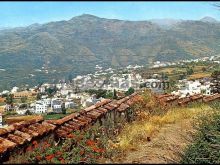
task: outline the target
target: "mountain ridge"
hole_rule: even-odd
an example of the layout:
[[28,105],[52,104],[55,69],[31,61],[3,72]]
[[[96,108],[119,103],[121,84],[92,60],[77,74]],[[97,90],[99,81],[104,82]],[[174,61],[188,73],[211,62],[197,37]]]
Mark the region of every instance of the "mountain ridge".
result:
[[[78,74],[88,73],[94,70],[95,65],[101,65],[104,67],[116,67],[137,64],[144,65],[157,60],[168,61],[173,61],[183,59],[195,58],[214,55],[220,51],[218,44],[220,41],[220,23],[215,23],[205,22],[198,20],[184,20],[173,24],[168,28],[164,28],[150,21],[132,21],[113,19],[100,18],[89,14],[84,14],[72,18],[66,21],[62,20],[43,24],[33,24],[27,27],[4,30],[0,32],[0,67],[7,70],[4,72],[0,72],[0,76],[4,78],[0,82],[3,86],[12,85],[25,83],[34,84],[44,81],[50,81],[68,77],[70,75],[74,76]],[[43,67],[48,70],[48,75],[42,72],[38,73],[33,71]],[[37,75],[29,79],[22,79],[19,77],[28,77],[29,74]],[[51,73],[54,69],[57,72]]]

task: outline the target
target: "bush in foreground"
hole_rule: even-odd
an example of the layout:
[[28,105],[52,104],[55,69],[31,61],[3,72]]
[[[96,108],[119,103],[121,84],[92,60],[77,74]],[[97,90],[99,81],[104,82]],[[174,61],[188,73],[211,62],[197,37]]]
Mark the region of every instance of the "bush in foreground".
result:
[[197,125],[198,132],[195,138],[195,141],[187,148],[183,157],[181,161],[181,163],[188,164],[219,164],[220,162],[220,122],[219,103],[214,103],[210,106],[215,109],[217,110],[212,114],[208,116],[204,116],[200,119],[198,127]]

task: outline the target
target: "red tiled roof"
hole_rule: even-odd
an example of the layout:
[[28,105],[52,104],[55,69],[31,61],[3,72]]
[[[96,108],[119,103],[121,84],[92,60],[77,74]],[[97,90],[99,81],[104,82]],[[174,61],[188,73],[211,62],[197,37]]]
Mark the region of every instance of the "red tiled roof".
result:
[[220,94],[215,94],[213,95],[204,97],[203,100],[204,102],[208,102],[218,99],[220,99]]
[[162,94],[160,95],[156,95],[156,98],[160,99],[168,97],[173,96],[173,94]]
[[135,99],[133,99],[137,96],[137,92],[133,94],[119,100],[115,100],[113,101],[109,99],[105,99],[98,103],[90,107],[86,108],[79,113],[74,113],[57,120],[43,120],[43,118],[27,121],[23,121],[18,123],[15,123],[5,128],[0,128],[0,154],[4,153],[4,152],[13,150],[13,148],[17,146],[21,146],[25,143],[32,141],[35,137],[43,136],[49,133],[55,133],[58,137],[62,137],[66,138],[71,133],[76,130],[80,130],[84,128],[90,124],[90,123],[94,123],[97,119],[101,117],[108,112],[115,110],[119,112],[126,110],[130,106],[135,103]]

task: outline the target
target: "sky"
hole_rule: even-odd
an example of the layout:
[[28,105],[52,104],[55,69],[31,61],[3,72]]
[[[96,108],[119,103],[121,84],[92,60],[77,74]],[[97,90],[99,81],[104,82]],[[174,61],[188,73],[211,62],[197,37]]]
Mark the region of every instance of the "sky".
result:
[[133,1],[123,2],[100,2],[96,1],[90,2],[84,2],[80,1],[76,2],[68,2],[70,1],[62,2],[56,2],[58,1],[50,2],[33,2],[18,1],[16,2],[0,2],[0,27],[14,27],[27,26],[36,23],[41,23],[39,24],[55,21],[68,20],[75,16],[83,14],[91,14],[99,17],[106,18],[114,19],[131,20],[137,21],[138,20],[146,20],[160,18],[158,19],[165,18],[189,20],[197,20],[202,18],[206,16],[210,16],[220,21],[220,10],[218,10],[212,5],[212,2],[203,2],[205,1],[198,2],[194,1],[188,2],[172,2],[174,1],[166,2],[145,2],[141,1],[137,2]]

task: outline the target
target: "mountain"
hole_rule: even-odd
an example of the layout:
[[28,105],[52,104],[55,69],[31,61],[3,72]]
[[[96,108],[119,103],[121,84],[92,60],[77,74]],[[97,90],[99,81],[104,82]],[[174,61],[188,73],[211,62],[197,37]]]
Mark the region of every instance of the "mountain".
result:
[[201,19],[199,20],[203,22],[214,23],[220,23],[215,19],[211,17],[207,16]]
[[[143,65],[156,60],[171,61],[215,55],[219,53],[220,49],[219,45],[220,41],[220,23],[215,24],[202,20],[195,21],[189,20],[167,20],[155,23],[155,21],[133,21],[101,18],[87,14],[74,17],[67,21],[50,22],[45,24],[35,24],[30,26],[10,29],[0,31],[0,68],[7,71],[0,71],[0,82],[1,88],[8,88],[15,85],[24,84],[29,84],[34,85],[40,82],[46,81],[51,82],[61,78],[66,78],[94,71],[94,67],[98,64],[104,67],[114,67],[125,66],[131,64],[139,64]],[[170,28],[160,27],[164,24]]]
[[162,28],[170,28],[176,25],[181,22],[182,22],[182,20],[168,19],[153,19],[149,20],[149,21],[156,24]]

